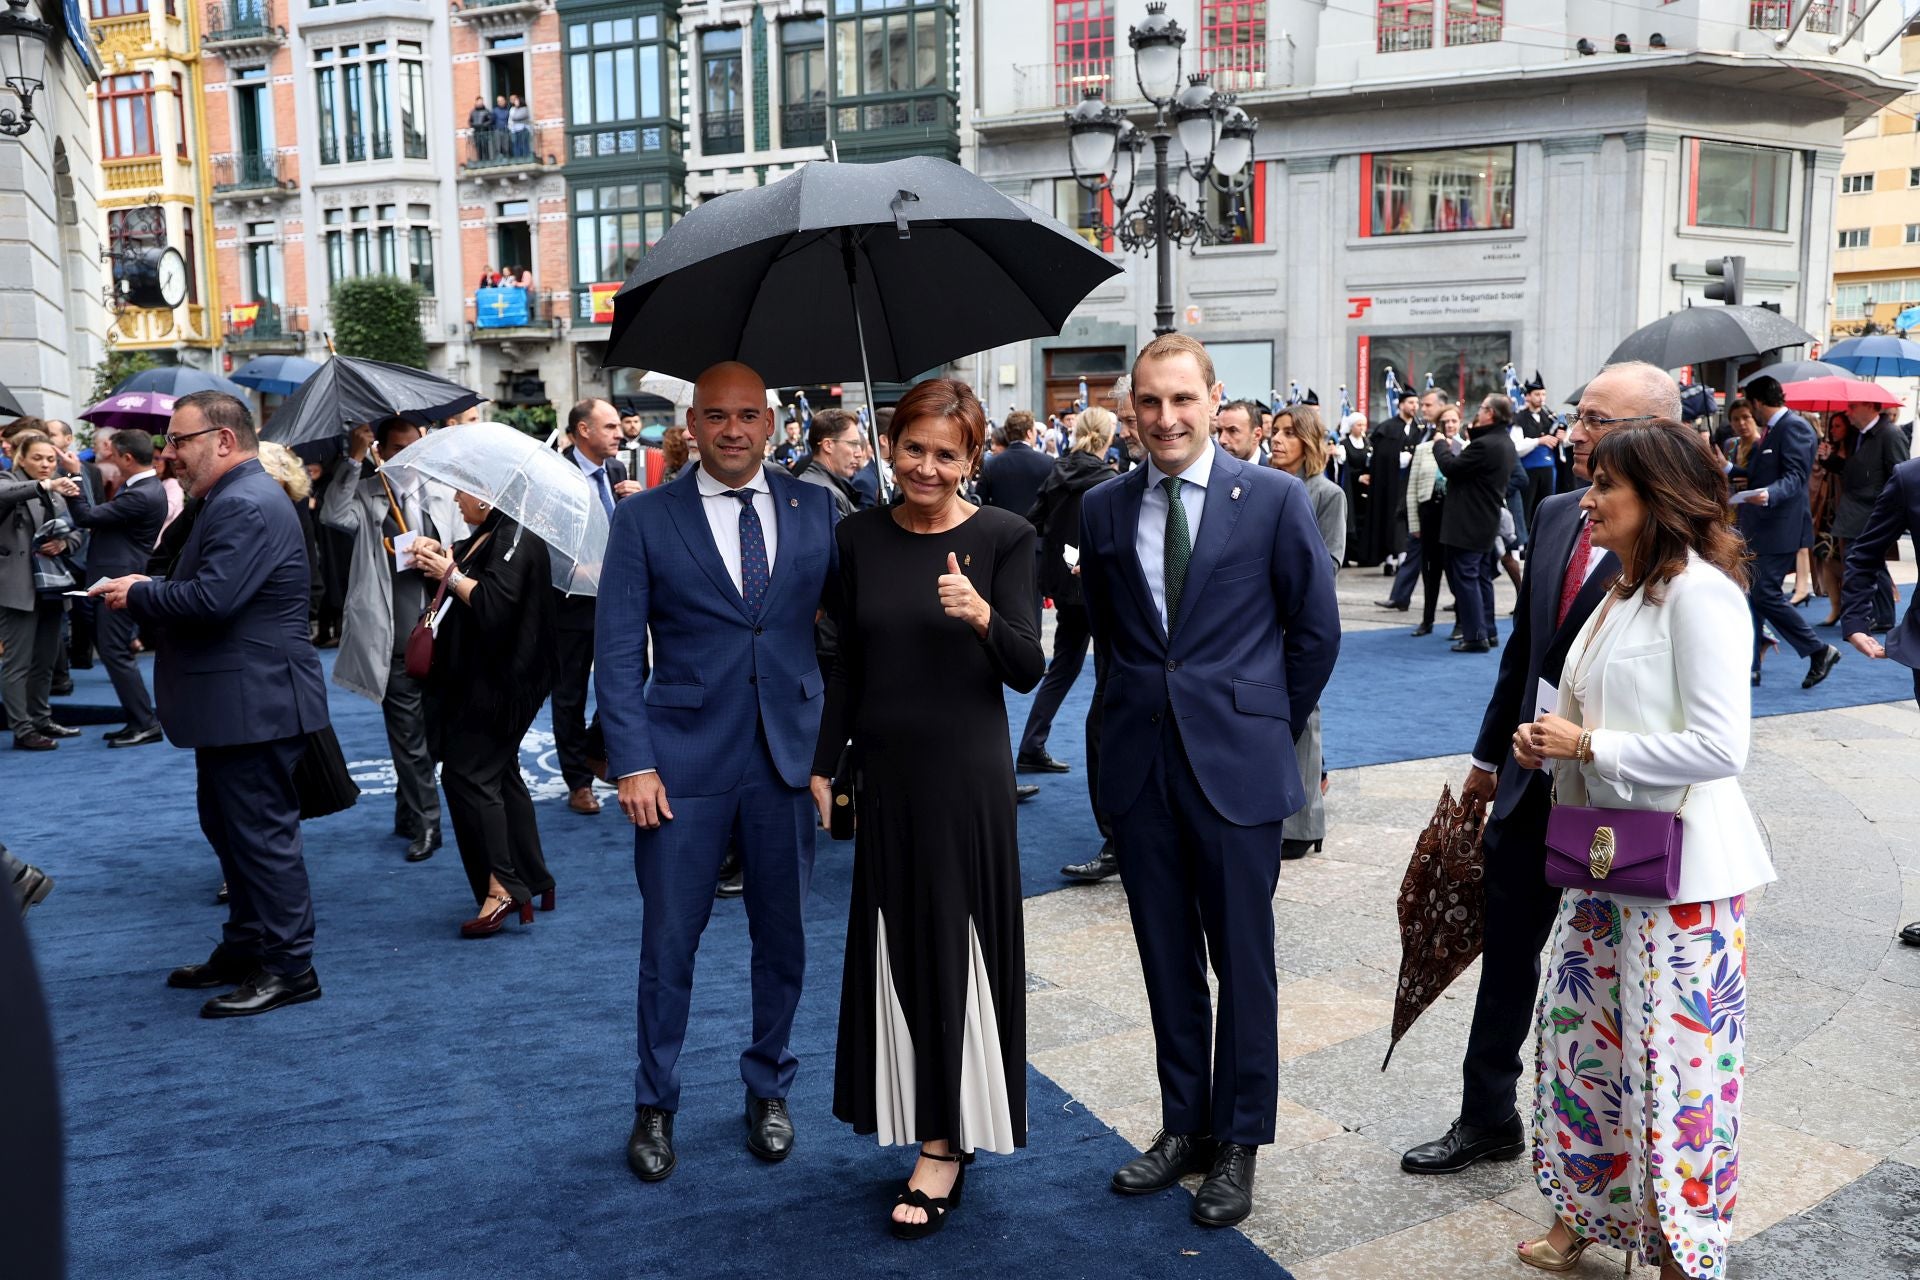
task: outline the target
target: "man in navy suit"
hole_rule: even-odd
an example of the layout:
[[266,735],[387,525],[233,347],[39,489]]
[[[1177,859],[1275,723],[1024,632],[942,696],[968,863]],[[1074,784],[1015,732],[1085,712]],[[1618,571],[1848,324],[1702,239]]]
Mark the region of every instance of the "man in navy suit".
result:
[[977,491],[983,504],[1003,508],[1024,519],[1031,509],[1041,487],[1054,468],[1055,459],[1033,446],[1034,418],[1029,412],[1018,410],[1009,414],[1003,426],[1008,443],[1004,452],[984,460]]
[[205,1017],[245,1016],[319,998],[321,990],[312,962],[314,918],[303,856],[295,775],[309,735],[330,724],[322,671],[308,632],[309,574],[304,538],[293,504],[257,460],[258,440],[247,406],[225,393],[200,391],[177,400],[167,439],[171,459],[184,476],[185,488],[203,505],[168,579],[129,574],[99,584],[91,591],[115,610],[126,609],[142,626],[165,632],[154,670],[160,721],[174,745],[195,749],[201,827],[219,858],[231,894],[222,941],[206,962],[173,970],[167,984],[191,990],[238,984],[236,991],[209,1001],[201,1011]]
[[[1920,547],[1920,458],[1898,464],[1873,506],[1864,528],[1848,545],[1842,596],[1842,631],[1857,650],[1873,660],[1890,658],[1914,670],[1915,701],[1920,702],[1920,605],[1911,604],[1899,626],[1890,629],[1884,645],[1872,636],[1879,576],[1885,573],[1885,558],[1903,533],[1912,535]],[[1899,935],[1903,942],[1920,947],[1920,923],[1908,924]]]
[[[636,826],[635,870],[644,905],[637,1010],[636,1120],[626,1149],[631,1169],[644,1181],[664,1180],[674,1170],[673,1125],[680,1101],[678,1061],[685,1039],[696,949],[711,911],[717,874],[731,843],[742,856],[745,904],[752,943],[752,1042],[742,1055],[748,1149],[763,1160],[780,1161],[791,1151],[795,1132],[785,1103],[798,1066],[787,1046],[804,974],[803,908],[811,873],[816,822],[808,786],[825,688],[814,650],[814,620],[836,566],[831,495],[761,462],[774,423],[760,376],[744,365],[724,362],[698,380],[687,419],[700,459],[672,484],[647,491],[617,508],[601,581],[596,653],[598,704],[621,809]],[[642,688],[639,678],[650,632],[655,666]]]
[[859,497],[858,509],[866,509],[880,505],[881,470],[885,468],[890,502],[898,502],[897,486],[893,483],[890,456],[890,441],[886,433],[894,410],[890,405],[876,410],[873,415],[874,429],[868,436],[873,448],[867,461],[848,481]]
[[1771,376],[1760,376],[1746,384],[1747,397],[1754,402],[1763,432],[1745,469],[1730,469],[1733,475],[1746,481],[1746,489],[1735,495],[1737,527],[1754,556],[1748,598],[1754,621],[1752,684],[1761,684],[1762,623],[1771,624],[1777,636],[1811,664],[1801,687],[1810,688],[1824,680],[1840,659],[1840,650],[1819,640],[1804,616],[1790,603],[1780,584],[1793,571],[1795,556],[1810,534],[1811,514],[1806,490],[1817,445],[1817,435],[1806,419],[1786,408],[1782,385]]
[[[153,438],[144,430],[123,430],[96,440],[96,457],[117,467],[123,480],[113,499],[95,506],[86,484],[68,505],[74,524],[92,532],[88,554],[88,571],[94,580],[143,573],[167,515],[166,494],[155,473]],[[97,620],[96,645],[127,719],[123,729],[105,735],[110,748],[134,747],[157,742],[164,736],[132,649],[135,627],[127,611],[101,610]]]
[[1593,544],[1579,502],[1591,477],[1587,467],[1594,445],[1617,425],[1678,418],[1679,389],[1667,372],[1640,362],[1608,366],[1586,386],[1570,430],[1576,488],[1541,501],[1534,523],[1534,538],[1493,692],[1484,713],[1461,797],[1489,804],[1482,845],[1486,861],[1486,934],[1479,986],[1464,1061],[1461,1111],[1446,1135],[1407,1150],[1400,1165],[1409,1174],[1452,1174],[1484,1159],[1511,1159],[1525,1148],[1525,1126],[1514,1105],[1523,1045],[1530,1039],[1541,959],[1561,893],[1544,879],[1545,839],[1551,788],[1545,772],[1520,768],[1509,747],[1518,724],[1536,718],[1542,680],[1557,688],[1570,645],[1619,575],[1618,559]]
[[[1294,725],[1306,723],[1335,664],[1341,632],[1331,570],[1304,485],[1289,474],[1241,462],[1213,446],[1209,421],[1222,391],[1206,348],[1188,336],[1168,333],[1142,349],[1133,366],[1132,397],[1149,463],[1084,495],[1079,546],[1090,628],[1106,672],[1097,805],[1113,822],[1117,855],[1148,990],[1162,1095],[1163,1131],[1149,1150],[1114,1174],[1112,1187],[1125,1194],[1156,1193],[1191,1171],[1208,1174],[1190,1212],[1203,1227],[1238,1224],[1251,1211],[1255,1148],[1273,1141],[1277,1093],[1277,1008],[1272,901],[1281,864],[1283,821],[1306,803],[1293,753]],[[1219,981],[1219,1015],[1212,1017],[1206,972],[1210,960]]]

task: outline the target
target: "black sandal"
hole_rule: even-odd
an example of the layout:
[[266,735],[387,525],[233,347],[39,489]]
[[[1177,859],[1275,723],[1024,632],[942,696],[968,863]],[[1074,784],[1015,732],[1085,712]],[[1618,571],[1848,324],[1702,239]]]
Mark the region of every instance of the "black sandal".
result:
[[889,1218],[891,1230],[895,1238],[903,1240],[918,1240],[942,1230],[950,1210],[959,1208],[962,1197],[966,1166],[972,1162],[972,1154],[964,1156],[957,1154],[938,1155],[922,1150],[919,1154],[928,1159],[960,1165],[960,1171],[948,1195],[940,1198],[929,1197],[924,1192],[909,1186],[895,1197],[895,1207],[903,1205],[920,1209],[927,1214],[927,1220],[920,1223],[909,1223]]

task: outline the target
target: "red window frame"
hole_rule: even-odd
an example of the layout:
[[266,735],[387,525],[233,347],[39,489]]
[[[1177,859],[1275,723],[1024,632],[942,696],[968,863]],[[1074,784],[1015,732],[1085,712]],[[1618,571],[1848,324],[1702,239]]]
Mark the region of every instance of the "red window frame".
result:
[[[1240,196],[1247,210],[1249,238],[1222,242],[1231,246],[1262,245],[1267,244],[1266,227],[1266,185],[1268,161],[1252,161],[1250,185]],[[1224,201],[1227,197],[1223,192],[1220,198]]]
[[1435,9],[1446,0],[1379,0],[1376,16],[1376,52],[1387,53],[1432,49],[1435,42]]
[[1496,42],[1502,38],[1504,31],[1504,0],[1445,0],[1445,42],[1450,47]]
[[189,159],[189,143],[188,136],[191,118],[186,95],[184,75],[175,71],[172,75],[172,84],[176,105],[179,134],[176,149],[177,156],[183,161]]
[[[158,154],[154,136],[152,76],[150,72],[134,72],[102,78],[97,95],[101,138],[101,158],[107,160],[152,157]],[[122,138],[119,105],[124,102],[131,104],[124,127],[131,136]]]
[[1267,0],[1200,0],[1200,45],[1201,69],[1212,77],[1213,87],[1230,92],[1239,92],[1263,86],[1267,35]]
[[[1792,225],[1790,209],[1784,227],[1776,229],[1770,225],[1762,226],[1758,224],[1758,209],[1761,196],[1760,185],[1757,179],[1750,184],[1749,217],[1745,224],[1704,224],[1699,221],[1699,185],[1701,138],[1687,138],[1687,154],[1686,225],[1693,227],[1704,226],[1715,229],[1754,230],[1778,235],[1790,229]],[[1710,139],[1715,143],[1754,152],[1775,151],[1780,149],[1744,143],[1735,143],[1717,139]]]
[[[1469,226],[1435,227],[1420,231],[1395,232],[1390,230],[1376,231],[1374,225],[1374,164],[1376,155],[1418,155],[1435,151],[1484,151],[1490,157],[1503,147],[1515,151],[1514,161],[1517,165],[1517,148],[1512,144],[1490,144],[1482,147],[1444,148],[1422,148],[1384,153],[1362,153],[1358,156],[1360,182],[1359,237],[1364,238],[1388,237],[1396,235],[1445,234],[1461,231],[1511,231],[1514,224],[1510,221],[1506,226],[1495,225],[1493,217],[1495,185],[1491,166],[1487,172],[1485,216],[1478,224]],[[1514,211],[1509,209],[1510,220]]]
[[1098,87],[1107,97],[1114,56],[1114,29],[1113,0],[1056,0],[1053,6],[1054,32],[1054,72],[1057,104],[1070,107],[1080,100],[1086,87]]

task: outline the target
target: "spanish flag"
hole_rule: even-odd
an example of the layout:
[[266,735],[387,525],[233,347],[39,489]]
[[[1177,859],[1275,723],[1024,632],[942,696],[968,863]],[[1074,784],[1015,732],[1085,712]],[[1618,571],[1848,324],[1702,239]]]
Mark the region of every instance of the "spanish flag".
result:
[[589,286],[592,311],[592,322],[598,324],[610,324],[614,316],[614,299],[624,282],[593,283]]
[[256,302],[239,304],[230,309],[229,326],[234,329],[249,329],[253,327],[258,315],[260,304]]

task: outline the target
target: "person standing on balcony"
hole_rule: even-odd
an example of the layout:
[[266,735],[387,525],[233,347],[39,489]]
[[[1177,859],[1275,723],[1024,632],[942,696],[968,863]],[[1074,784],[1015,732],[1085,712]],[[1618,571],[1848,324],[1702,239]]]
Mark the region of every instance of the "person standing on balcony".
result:
[[476,96],[475,104],[470,111],[468,123],[472,134],[474,159],[481,162],[490,161],[494,156],[494,114],[486,104],[484,96]]
[[496,98],[492,111],[492,126],[498,155],[506,153],[511,117],[511,109],[506,95],[500,94]]
[[510,98],[508,121],[512,157],[527,158],[532,156],[532,113],[529,106],[524,103],[520,95],[514,93]]

